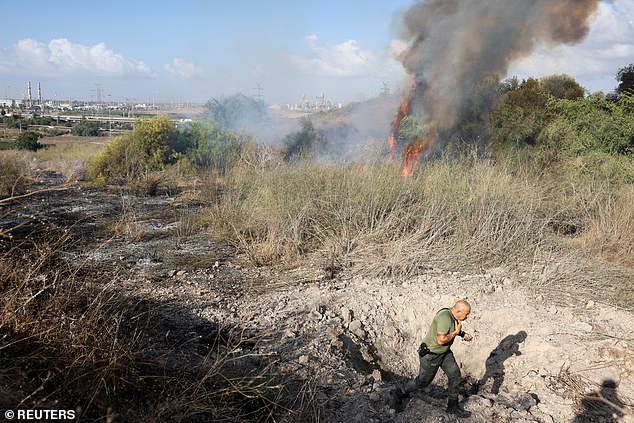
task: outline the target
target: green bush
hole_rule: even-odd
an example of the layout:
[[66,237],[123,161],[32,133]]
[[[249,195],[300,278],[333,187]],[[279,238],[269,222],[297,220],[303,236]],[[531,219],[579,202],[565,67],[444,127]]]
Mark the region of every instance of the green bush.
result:
[[306,118],[302,118],[300,122],[301,126],[300,129],[289,134],[284,138],[283,145],[283,155],[285,160],[290,160],[294,158],[299,158],[311,155],[323,140],[323,134],[315,128],[312,122]]
[[31,131],[24,131],[19,134],[15,142],[15,148],[22,150],[36,151],[45,146],[37,141],[43,136],[37,132]]
[[186,147],[187,155],[191,162],[198,167],[219,172],[221,174],[225,174],[239,159],[248,143],[244,138],[231,131],[224,131],[214,123],[207,122],[207,123],[194,122],[186,127],[181,134],[181,143]]
[[104,146],[103,151],[88,162],[87,169],[88,178],[95,183],[100,184],[115,182],[126,182],[145,177],[156,171],[161,170],[176,159],[175,152],[172,146],[177,145],[180,141],[178,132],[167,116],[160,116],[150,119],[142,119],[137,121],[132,132],[115,138]]
[[98,136],[100,135],[98,123],[94,122],[90,122],[83,118],[82,120],[73,124],[71,130],[72,135],[79,136]]

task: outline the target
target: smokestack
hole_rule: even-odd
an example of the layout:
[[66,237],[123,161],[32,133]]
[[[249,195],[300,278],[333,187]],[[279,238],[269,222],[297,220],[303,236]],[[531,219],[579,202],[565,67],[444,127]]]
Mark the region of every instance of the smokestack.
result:
[[31,107],[32,105],[31,85],[31,83],[29,80],[27,83],[27,103],[28,107]]
[[431,122],[441,131],[450,131],[459,120],[462,113],[466,111],[466,101],[475,86],[487,76],[492,76],[498,80],[505,76],[513,61],[531,54],[535,47],[541,43],[553,46],[563,43],[570,44],[581,41],[588,33],[591,21],[597,11],[600,0],[420,0],[405,13],[403,37],[409,46],[399,57],[405,69],[414,81],[412,112],[426,121]]
[[39,104],[41,108],[43,108],[42,95],[40,82],[38,82],[38,104]]

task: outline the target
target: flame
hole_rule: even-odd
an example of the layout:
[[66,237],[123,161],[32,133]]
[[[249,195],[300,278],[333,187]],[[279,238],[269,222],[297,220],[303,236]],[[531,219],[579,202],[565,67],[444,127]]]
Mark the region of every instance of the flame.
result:
[[404,177],[412,177],[420,163],[421,156],[429,147],[437,136],[437,133],[434,127],[430,127],[428,135],[423,138],[417,138],[408,145],[405,150],[405,156],[403,162],[403,166],[401,174]]
[[389,139],[389,149],[390,147],[389,161],[393,160],[396,147],[396,142],[401,123],[404,118],[410,114],[410,110],[412,101],[412,97],[408,96],[400,105],[398,109],[397,114],[395,118],[391,124],[391,131]]

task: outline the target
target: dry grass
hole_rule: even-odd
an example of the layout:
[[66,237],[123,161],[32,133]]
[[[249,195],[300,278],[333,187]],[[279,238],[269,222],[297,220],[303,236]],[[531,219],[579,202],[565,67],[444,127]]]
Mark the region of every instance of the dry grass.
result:
[[230,175],[221,199],[211,210],[210,221],[220,233],[231,234],[236,243],[258,264],[294,261],[307,254],[316,252],[350,265],[358,272],[376,274],[408,274],[418,267],[435,261],[469,264],[488,262],[503,262],[519,255],[530,255],[543,241],[548,217],[540,214],[547,194],[539,185],[515,178],[510,174],[484,163],[455,163],[440,161],[429,165],[415,178],[403,181],[398,171],[390,167],[364,166],[343,167],[306,165],[294,168],[265,171],[243,168],[237,169]]
[[0,252],[0,290],[3,300],[0,306],[0,389],[0,408],[73,408],[85,419],[93,421],[112,418],[116,421],[179,421],[204,422],[315,421],[314,384],[279,370],[283,357],[259,354],[257,347],[268,339],[265,335],[237,327],[224,327],[199,318],[175,303],[159,303],[145,300],[118,288],[120,277],[108,270],[87,268],[60,258],[62,253],[73,249],[72,233],[41,230],[22,237],[22,241],[3,242]]
[[29,168],[28,163],[18,157],[12,152],[0,151],[0,197],[18,195],[24,193],[31,184],[32,180]]

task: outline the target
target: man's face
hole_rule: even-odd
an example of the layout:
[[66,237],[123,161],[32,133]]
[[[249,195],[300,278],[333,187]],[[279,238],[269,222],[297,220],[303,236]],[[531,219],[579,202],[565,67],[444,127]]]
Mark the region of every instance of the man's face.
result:
[[456,317],[459,321],[463,321],[467,319],[470,313],[470,308],[461,307],[456,313]]

